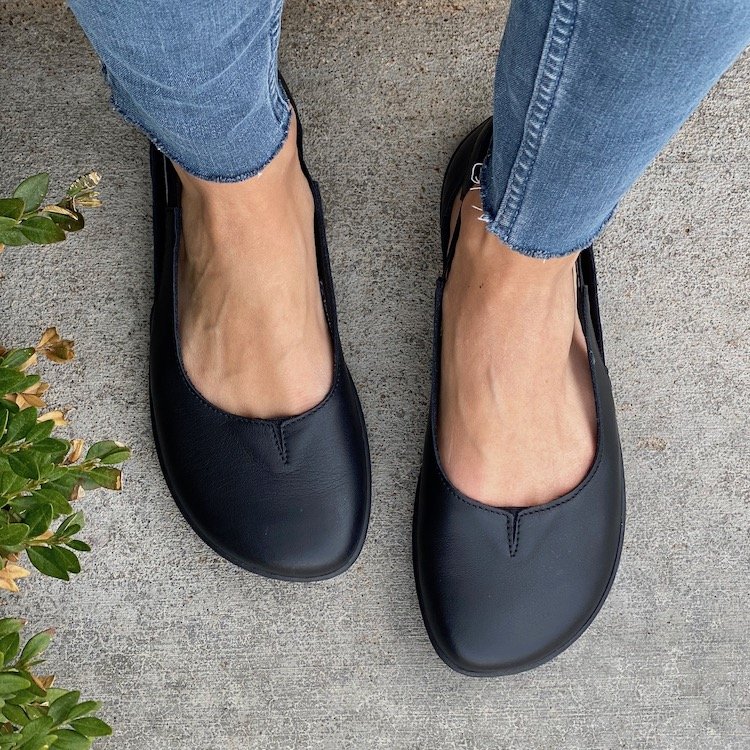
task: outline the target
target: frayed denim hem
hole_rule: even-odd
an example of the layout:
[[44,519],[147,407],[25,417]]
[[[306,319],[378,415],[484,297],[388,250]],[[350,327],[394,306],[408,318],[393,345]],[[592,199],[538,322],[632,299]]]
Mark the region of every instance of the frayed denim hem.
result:
[[143,134],[150,142],[174,164],[196,178],[211,182],[224,183],[240,182],[251,178],[261,173],[282,149],[288,137],[291,117],[291,106],[282,90],[279,86],[279,98],[287,104],[283,119],[279,123],[281,130],[281,137],[280,141],[271,154],[259,167],[235,174],[227,175],[201,172],[190,167],[168,147],[145,125],[131,114],[117,101],[116,88],[105,66],[102,62],[101,71],[110,92],[110,106],[123,120]]
[[563,257],[586,249],[595,241],[604,230],[612,218],[617,208],[617,205],[612,209],[596,229],[579,241],[575,242],[572,247],[553,250],[531,246],[511,239],[512,230],[499,222],[497,214],[494,218],[488,209],[489,201],[486,174],[487,161],[482,167],[481,194],[483,210],[483,217],[488,231],[495,235],[512,250],[528,257],[544,260]]

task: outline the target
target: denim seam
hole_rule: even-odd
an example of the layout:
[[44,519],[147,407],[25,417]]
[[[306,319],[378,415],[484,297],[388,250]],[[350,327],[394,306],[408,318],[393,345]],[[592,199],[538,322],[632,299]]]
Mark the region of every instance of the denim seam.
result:
[[[556,0],[551,14],[546,40],[524,126],[522,140],[510,174],[504,195],[495,217],[488,222],[488,229],[508,242],[522,206],[529,180],[541,146],[542,136],[552,109],[575,25],[577,9],[577,0]],[[482,166],[482,197],[485,207],[489,205],[489,199],[487,185],[490,172],[488,166],[490,154]],[[518,248],[522,253],[539,257],[555,257],[555,253],[544,251]]]
[[269,29],[269,39],[271,58],[268,70],[268,90],[271,108],[279,125],[285,131],[284,140],[288,129],[289,112],[290,106],[279,85],[278,64],[278,51],[281,29],[281,20],[283,9],[283,0],[277,0],[276,7],[270,20]]

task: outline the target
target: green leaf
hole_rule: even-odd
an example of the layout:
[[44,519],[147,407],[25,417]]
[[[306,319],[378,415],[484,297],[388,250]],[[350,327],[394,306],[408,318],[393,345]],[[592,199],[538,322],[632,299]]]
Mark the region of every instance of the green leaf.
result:
[[10,218],[14,220],[19,220],[24,211],[24,200],[21,198],[0,198],[0,216]]
[[25,621],[17,618],[2,618],[0,621],[0,638],[13,633],[17,633],[24,627]]
[[4,443],[11,443],[24,438],[37,423],[38,410],[33,407],[28,407],[9,417]]
[[[21,736],[27,739],[38,736],[43,734],[47,734],[54,724],[53,720],[47,716],[41,716],[33,720],[26,725],[21,732]],[[25,744],[20,747],[27,748]]]
[[84,228],[85,223],[83,215],[77,211],[64,206],[70,210],[75,214],[75,218],[66,214],[52,213],[47,214],[59,227],[68,232],[79,231]]
[[73,513],[72,507],[64,495],[55,489],[44,487],[31,493],[31,498],[40,503],[45,503],[52,506],[55,518],[60,515]]
[[56,534],[60,537],[70,537],[77,533],[84,527],[85,521],[84,514],[80,511],[79,511],[67,517],[66,517],[56,530]]
[[55,724],[61,723],[67,720],[72,710],[78,702],[80,695],[80,691],[69,691],[57,698],[50,704],[47,715],[52,718]]
[[15,657],[18,652],[20,645],[20,636],[18,632],[14,632],[0,638],[0,651],[4,655],[2,665],[5,666],[9,664]]
[[10,350],[0,361],[0,366],[13,368],[17,368],[24,364],[34,353],[34,348],[25,348],[21,349]]
[[[8,368],[0,367],[0,396],[15,392],[16,387],[24,380],[26,376],[16,370]],[[0,242],[3,242],[2,238],[0,236]],[[5,244],[10,244],[6,242]]]
[[28,536],[33,539],[48,530],[51,524],[54,512],[52,506],[48,504],[43,504],[34,508],[25,515],[24,520],[29,527]]
[[67,570],[60,563],[52,548],[48,547],[28,547],[27,552],[30,561],[35,568],[45,575],[65,581],[69,581],[69,576]]
[[52,703],[60,697],[70,692],[69,690],[61,688],[55,687],[50,687],[47,692],[47,699],[48,703]]
[[30,682],[19,675],[6,672],[0,673],[0,695],[6,696],[16,693],[29,687]]
[[114,441],[102,441],[93,444],[86,453],[85,460],[98,459],[103,464],[116,464],[128,459],[130,455],[130,450],[122,444]]
[[11,495],[21,491],[26,485],[26,480],[18,476],[9,469],[0,469],[0,497],[5,501]]
[[[67,454],[70,448],[70,443],[64,440],[53,438],[46,438],[34,443],[34,448],[39,452],[47,454],[52,462],[57,462],[63,459]],[[44,420],[40,425],[47,423],[52,423],[52,420]],[[32,435],[30,431],[28,438]]]
[[29,719],[23,709],[18,706],[11,704],[5,704],[2,710],[3,715],[14,724],[22,727],[29,723]]
[[102,487],[112,490],[117,490],[121,489],[121,470],[107,466],[100,466],[81,473],[84,478],[83,483],[84,489],[94,489],[98,487]]
[[72,467],[61,466],[57,466],[55,471],[51,477],[45,482],[44,487],[56,490],[69,499],[74,489],[77,485],[79,481],[77,476],[72,469]]
[[46,734],[38,735],[28,739],[18,746],[18,750],[50,750],[52,744],[56,738],[56,735],[50,735]]
[[75,574],[80,573],[81,568],[80,563],[75,553],[60,546],[56,546],[52,548],[58,562],[68,571]]
[[14,473],[21,477],[37,481],[41,479],[52,470],[53,465],[49,460],[46,454],[37,452],[32,449],[25,449],[11,454],[7,457],[9,466]]
[[67,718],[69,721],[83,716],[86,714],[94,712],[100,708],[100,702],[90,700],[82,702],[69,711]]
[[[54,464],[49,473],[45,475],[43,485],[41,486],[53,486],[52,482],[65,475],[68,469],[67,466],[60,464]],[[54,462],[54,459],[48,454],[49,459]],[[34,446],[38,449],[38,446]]]
[[[29,431],[26,436],[26,439],[30,442],[35,443],[48,438],[54,429],[55,426],[53,420],[49,419],[41,422],[37,422]],[[29,411],[29,408],[28,408],[23,411]]]
[[[8,412],[13,414],[19,411],[20,407],[14,402],[0,399],[0,410],[8,411]],[[2,372],[2,368],[0,366],[0,372]]]
[[56,735],[45,735],[41,736],[35,737],[23,743],[22,745],[18,746],[18,750],[49,750],[52,748],[52,744],[56,739]]
[[47,649],[52,639],[52,634],[48,632],[40,632],[33,636],[25,645],[20,656],[20,662],[26,664],[35,658]]
[[36,374],[29,374],[24,376],[24,378],[21,382],[16,385],[16,392],[20,392],[36,384],[40,381],[40,376]]
[[0,547],[16,547],[22,543],[27,537],[29,533],[29,526],[24,523],[12,523],[4,527],[0,528]]
[[24,212],[35,211],[41,204],[48,191],[49,183],[49,175],[46,173],[39,173],[24,180],[17,186],[13,193],[13,198],[21,198],[24,203]]
[[88,750],[91,746],[91,740],[77,732],[65,729],[54,730],[58,738],[52,746],[53,750]]
[[[28,716],[32,720],[46,715],[46,710],[42,711],[37,704],[25,704],[25,709]],[[41,691],[40,696],[46,698],[46,692],[36,685],[32,685],[31,687]],[[20,672],[26,679],[30,679],[30,673],[22,670]],[[17,702],[17,697],[13,699],[17,705],[24,705],[24,704]]]
[[49,217],[43,216],[33,216],[22,221],[20,225],[20,230],[25,237],[31,242],[35,244],[49,244],[61,241],[66,238],[65,232],[54,223]]
[[85,717],[70,722],[70,726],[76,731],[90,738],[108,736],[112,734],[112,728],[101,720],[95,717]]
[[88,544],[79,539],[72,539],[67,542],[67,546],[79,552],[90,552],[91,548]]
[[30,244],[30,242],[23,234],[18,226],[11,227],[0,228],[0,243],[9,246],[21,246]]
[[[30,672],[26,669],[22,667],[18,667],[18,671],[21,676],[30,682],[29,688],[25,691],[16,695],[13,699],[14,703],[24,706],[30,720],[42,715],[42,712],[37,710],[32,704],[39,699],[46,699],[46,690],[34,681]],[[19,699],[28,694],[30,699]]]
[[26,485],[26,480],[18,476],[11,471],[6,460],[6,465],[0,468],[0,498],[5,498],[22,490]]
[[14,695],[6,698],[7,702],[16,705],[24,707],[30,719],[35,718],[32,714],[32,709],[31,705],[37,698],[39,695],[30,688],[18,692]]

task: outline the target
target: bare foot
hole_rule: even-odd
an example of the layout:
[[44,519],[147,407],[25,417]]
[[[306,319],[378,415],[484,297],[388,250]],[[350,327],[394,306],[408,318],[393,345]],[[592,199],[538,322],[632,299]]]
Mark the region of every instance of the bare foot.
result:
[[463,204],[454,206],[454,221],[461,210],[461,226],[456,252],[444,292],[442,351],[438,443],[442,463],[451,482],[465,494],[488,505],[521,507],[543,504],[574,488],[585,477],[596,451],[596,415],[585,340],[576,309],[574,271],[575,256],[542,261],[518,254],[485,229],[481,216],[479,191],[470,191]]
[[179,326],[183,361],[192,382],[208,401],[227,411],[244,416],[268,418],[299,414],[321,402],[331,385],[333,365],[332,346],[321,299],[316,259],[313,198],[299,163],[296,145],[296,123],[292,117],[289,135],[281,150],[261,174],[243,182],[222,184],[203,181],[177,169],[183,186],[182,199],[183,231],[179,264]]

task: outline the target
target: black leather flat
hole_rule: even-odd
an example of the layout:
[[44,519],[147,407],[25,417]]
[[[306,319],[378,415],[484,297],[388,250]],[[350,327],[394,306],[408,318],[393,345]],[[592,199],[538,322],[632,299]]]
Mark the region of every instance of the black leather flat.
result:
[[317,183],[312,180],[302,158],[302,130],[298,119],[298,151],[314,198],[316,244],[321,291],[334,351],[334,374],[332,386],[323,401],[303,414],[279,419],[251,419],[228,413],[209,403],[190,382],[181,359],[177,318],[177,271],[180,228],[180,182],[169,160],[151,146],[156,288],[151,327],[150,390],[153,430],[163,473],[177,506],[198,535],[221,556],[248,570],[269,577],[293,581],[323,580],[341,573],[355,561],[363,545],[368,524],[370,504],[370,461],[365,423],[357,392],[345,363],[338,331],[334,292],[326,242],[322,206]]
[[441,303],[444,281],[449,270],[458,227],[450,239],[450,213],[456,197],[469,189],[474,165],[485,160],[493,131],[490,119],[473,131],[457,149],[446,172],[441,203],[444,275],[437,281],[431,399],[422,467],[417,491],[413,529],[413,560],[418,597],[427,632],[438,655],[455,671],[474,676],[508,675],[530,669],[552,659],[575,641],[594,619],[611,588],[622,550],[625,510],[625,496],[622,459],[610,382],[604,360],[592,248],[581,253],[577,266],[579,311],[587,343],[596,406],[598,433],[595,459],[586,477],[573,491],[541,506],[513,509],[491,507],[464,495],[448,481],[438,455],[436,433],[440,373]]

